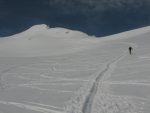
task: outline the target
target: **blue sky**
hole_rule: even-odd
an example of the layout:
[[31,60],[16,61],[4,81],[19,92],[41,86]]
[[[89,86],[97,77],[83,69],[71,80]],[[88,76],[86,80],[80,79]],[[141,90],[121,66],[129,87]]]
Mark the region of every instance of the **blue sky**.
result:
[[63,27],[71,29],[78,30],[82,31],[90,35],[102,36],[109,35],[128,30],[146,26],[150,25],[150,0],[0,0],[0,36],[7,36],[21,32],[36,24],[46,24],[50,26],[51,27]]

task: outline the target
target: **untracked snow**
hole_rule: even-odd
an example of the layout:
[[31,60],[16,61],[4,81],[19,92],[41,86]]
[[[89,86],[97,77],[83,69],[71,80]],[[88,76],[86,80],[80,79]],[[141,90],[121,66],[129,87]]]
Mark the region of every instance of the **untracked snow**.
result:
[[[150,48],[150,27],[142,28],[106,37],[99,38],[91,37],[83,33],[62,28],[50,28],[45,25],[37,25],[24,32],[8,37],[0,38],[0,113],[149,113],[150,111]],[[129,45],[133,47],[133,54],[129,56],[128,49]]]

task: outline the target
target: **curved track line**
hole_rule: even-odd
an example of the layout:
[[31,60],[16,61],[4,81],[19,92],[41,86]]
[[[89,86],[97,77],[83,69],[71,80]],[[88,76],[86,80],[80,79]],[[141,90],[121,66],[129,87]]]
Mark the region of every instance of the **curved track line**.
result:
[[3,75],[8,72],[16,68],[17,68],[17,66],[13,66],[11,67],[10,67],[1,71],[0,74],[0,90],[4,90],[6,88],[5,85],[5,81],[2,80]]
[[92,87],[89,92],[89,93],[86,98],[82,108],[82,113],[91,113],[93,101],[98,89],[99,84],[101,79],[106,73],[107,72],[113,70],[115,65],[116,65],[117,62],[121,60],[124,56],[124,55],[121,56],[115,59],[106,65],[103,71],[100,72],[96,78],[94,83],[93,83]]
[[42,107],[32,105],[20,103],[14,102],[4,101],[0,101],[0,104],[11,106],[16,106],[16,107],[25,109],[38,112],[43,113],[66,113],[62,111],[58,111],[49,109]]

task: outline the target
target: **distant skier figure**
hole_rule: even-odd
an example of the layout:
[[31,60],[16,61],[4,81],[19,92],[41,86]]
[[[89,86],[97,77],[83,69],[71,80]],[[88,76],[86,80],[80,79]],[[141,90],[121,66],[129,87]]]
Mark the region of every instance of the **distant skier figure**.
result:
[[130,46],[129,49],[129,53],[131,56],[133,48]]

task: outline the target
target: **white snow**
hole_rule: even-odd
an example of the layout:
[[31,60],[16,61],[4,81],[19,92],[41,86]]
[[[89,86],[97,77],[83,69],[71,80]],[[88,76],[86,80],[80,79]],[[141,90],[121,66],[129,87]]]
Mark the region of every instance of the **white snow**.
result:
[[7,56],[16,57],[28,57],[51,56],[69,53],[77,51],[81,51],[82,49],[87,48],[87,47],[92,40],[89,37],[89,36],[83,33],[66,29],[60,28],[49,28],[45,25],[37,25],[30,28],[30,29],[24,32],[13,36],[7,37],[4,38],[0,40],[0,46],[1,44],[0,53],[1,53],[0,56],[3,57],[9,57]]
[[[0,113],[150,113],[150,80],[149,71],[150,65],[150,27],[146,27],[106,37],[99,38],[91,37],[83,33],[62,28],[50,28],[45,25],[37,25],[24,32],[8,37],[0,38]],[[128,54],[128,46],[133,46],[133,55]]]

